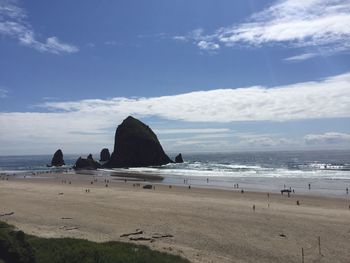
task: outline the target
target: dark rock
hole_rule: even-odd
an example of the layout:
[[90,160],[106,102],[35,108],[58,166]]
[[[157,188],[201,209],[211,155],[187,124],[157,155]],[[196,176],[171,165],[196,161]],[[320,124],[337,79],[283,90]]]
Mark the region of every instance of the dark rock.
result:
[[102,149],[102,150],[100,154],[100,160],[101,162],[105,162],[109,160],[110,158],[110,153],[108,149],[106,148]]
[[79,157],[74,166],[73,165],[73,169],[77,170],[81,169],[88,170],[94,170],[102,167],[101,166],[98,162],[97,162],[92,159],[92,155],[90,159],[89,157],[86,159]]
[[180,154],[178,154],[175,158],[175,163],[183,163],[184,162],[182,156],[181,152]]
[[87,159],[92,160],[93,160],[92,154],[89,154],[87,157]]
[[173,162],[165,153],[157,137],[149,127],[140,121],[130,116],[129,115],[118,127],[116,131],[114,150],[109,161],[104,166],[112,168],[129,167],[159,166]]
[[143,189],[151,189],[154,187],[151,185],[145,185],[144,184]]
[[61,150],[62,149],[60,149],[55,152],[51,162],[51,166],[61,166],[65,165],[65,163],[63,159],[63,154]]

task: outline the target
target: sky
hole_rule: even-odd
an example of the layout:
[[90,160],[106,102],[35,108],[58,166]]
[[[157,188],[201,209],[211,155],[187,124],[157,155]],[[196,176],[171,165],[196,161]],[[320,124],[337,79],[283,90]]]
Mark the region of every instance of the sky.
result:
[[0,0],[0,155],[51,154],[60,147],[64,153],[98,153],[104,146],[113,151],[115,128],[129,115],[139,118],[153,129],[167,152],[225,152],[244,151],[350,149],[350,0],[179,0],[175,1],[153,0],[146,1],[128,0],[75,1],[17,0]]

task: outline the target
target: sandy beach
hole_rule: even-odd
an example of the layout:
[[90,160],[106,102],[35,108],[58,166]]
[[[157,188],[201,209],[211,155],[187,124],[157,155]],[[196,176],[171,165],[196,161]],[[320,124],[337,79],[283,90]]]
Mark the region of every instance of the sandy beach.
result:
[[[0,219],[14,225],[27,233],[45,237],[69,237],[82,238],[100,242],[114,240],[144,244],[154,249],[180,255],[194,262],[301,262],[301,252],[303,247],[306,262],[350,262],[350,220],[349,199],[295,195],[289,198],[278,193],[260,193],[248,192],[240,193],[238,189],[226,190],[204,189],[175,186],[156,185],[154,189],[144,189],[135,185],[135,182],[124,182],[109,178],[108,188],[104,178],[100,177],[95,181],[92,175],[60,174],[36,178],[0,180]],[[143,237],[152,240],[138,241],[130,241],[128,237],[120,236],[134,231],[139,228],[144,232]],[[321,256],[319,252],[318,236],[321,241]],[[301,205],[296,205],[297,199]]]

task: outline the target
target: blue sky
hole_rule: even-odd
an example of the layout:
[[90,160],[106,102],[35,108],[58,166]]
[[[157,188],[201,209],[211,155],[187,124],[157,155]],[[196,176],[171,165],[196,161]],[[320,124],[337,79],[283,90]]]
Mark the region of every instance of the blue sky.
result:
[[170,152],[312,149],[350,149],[350,2],[346,0],[279,0],[211,1],[207,0],[149,1],[88,1],[0,0],[0,155],[50,153],[59,147],[68,153],[98,152],[103,146],[112,149],[115,127],[126,117],[131,114],[146,122],[155,130],[165,149]]

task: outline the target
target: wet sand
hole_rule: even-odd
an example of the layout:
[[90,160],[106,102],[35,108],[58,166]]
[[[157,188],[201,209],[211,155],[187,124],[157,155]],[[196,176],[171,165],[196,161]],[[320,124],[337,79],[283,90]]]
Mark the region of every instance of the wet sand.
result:
[[[68,237],[83,238],[95,241],[103,241],[116,240],[144,244],[158,250],[181,255],[195,262],[301,262],[301,249],[304,248],[306,262],[350,262],[350,220],[349,199],[311,196],[293,195],[289,198],[278,193],[271,193],[268,201],[267,193],[246,192],[242,194],[239,190],[221,190],[192,188],[176,186],[156,185],[154,189],[146,189],[136,186],[137,182],[122,182],[109,177],[108,188],[104,178],[99,177],[95,183],[92,175],[60,174],[62,175],[50,175],[46,178],[36,178],[0,180],[0,219],[16,226],[27,233],[45,237]],[[128,237],[119,237],[123,234],[133,232],[138,228],[144,231],[143,237],[153,239],[144,241],[130,241]],[[321,256],[319,253],[318,236],[321,240]],[[295,205],[298,199],[301,205]],[[13,212],[13,215],[2,215]],[[157,238],[162,235],[171,236]]]

